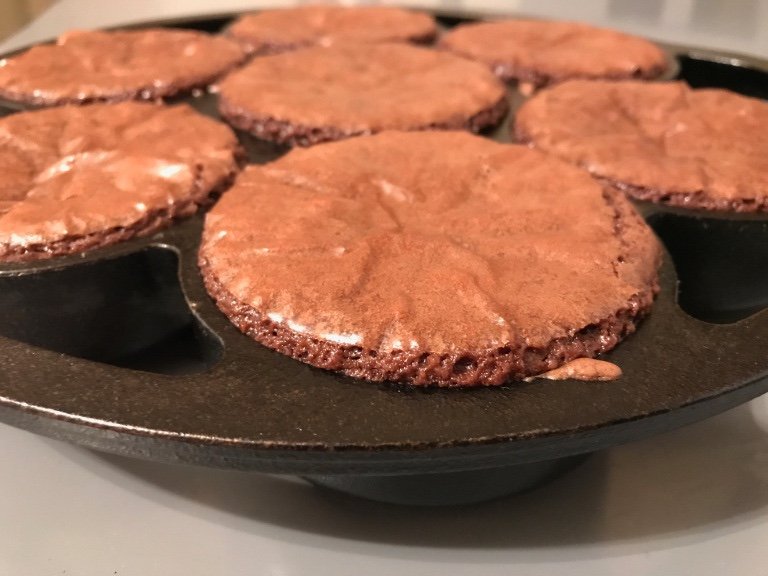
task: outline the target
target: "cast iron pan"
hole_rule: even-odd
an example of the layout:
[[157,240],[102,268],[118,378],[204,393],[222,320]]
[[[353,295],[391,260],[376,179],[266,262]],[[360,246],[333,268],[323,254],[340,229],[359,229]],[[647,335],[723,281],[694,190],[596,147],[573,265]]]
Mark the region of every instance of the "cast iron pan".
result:
[[[10,424],[101,450],[153,460],[302,475],[317,483],[376,499],[417,504],[472,502],[528,488],[574,465],[583,455],[681,426],[722,412],[768,391],[768,276],[768,217],[713,215],[642,205],[641,209],[668,249],[661,275],[662,290],[652,312],[637,331],[606,358],[622,367],[625,375],[615,382],[538,381],[476,390],[426,390],[356,380],[309,367],[256,344],[231,325],[206,294],[195,262],[202,221],[199,216],[153,236],[85,254],[47,262],[0,267],[0,419]],[[694,86],[717,86],[768,99],[768,61],[667,45],[679,77]],[[265,162],[285,151],[241,135],[253,162]],[[170,24],[215,31],[228,23],[224,18]],[[214,95],[187,99],[205,113],[215,115]],[[489,138],[508,139],[507,122]],[[444,18],[445,27],[462,19]]]

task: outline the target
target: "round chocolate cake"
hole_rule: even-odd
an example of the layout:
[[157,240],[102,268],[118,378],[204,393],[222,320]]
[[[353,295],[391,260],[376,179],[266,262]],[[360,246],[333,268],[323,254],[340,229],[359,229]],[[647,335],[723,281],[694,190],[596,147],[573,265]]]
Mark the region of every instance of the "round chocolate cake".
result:
[[128,102],[117,104],[97,104],[81,107],[63,107],[17,113],[0,119],[0,244],[0,261],[32,260],[80,252],[153,232],[178,218],[190,215],[229,184],[238,168],[237,159],[239,145],[235,136],[227,126],[198,114],[186,105],[170,107],[147,103]]
[[584,168],[591,173],[639,199],[693,208],[747,212],[768,210],[768,103],[721,89],[692,89],[683,83],[666,83],[571,81],[541,92],[529,101],[518,111],[515,128],[517,138],[555,156]]
[[220,84],[220,112],[233,126],[251,133],[259,138],[283,144],[307,145],[385,130],[466,129],[477,131],[500,122],[508,110],[505,87],[482,66],[459,57],[403,44],[381,43],[311,48],[255,59],[245,67],[230,74]]
[[593,357],[614,347],[650,308],[655,292],[660,249],[654,235],[621,193],[603,187],[582,170],[522,146],[500,144],[463,132],[391,132],[293,151],[269,165],[248,167],[207,216],[198,260],[209,292],[222,310],[240,330],[269,347],[307,363],[364,379],[401,381],[419,385],[458,386],[496,385],[548,371],[578,357]]
[[464,56],[484,63],[504,80],[515,80],[535,88],[572,78],[653,78],[660,75],[668,66],[662,50],[650,41],[624,33],[580,23],[516,19],[474,23],[458,26],[441,38],[440,46]]
[[242,16],[227,29],[227,34],[238,41],[251,52],[258,54],[271,54],[313,45],[329,45],[339,41],[370,42],[395,41],[429,42],[436,36],[437,29],[434,19],[428,14],[383,6],[357,6],[351,7],[327,5],[310,5],[283,9],[267,10]]
[[209,85],[221,75],[244,60],[246,54],[238,44],[228,39],[191,30],[171,29],[144,29],[133,31],[74,31],[61,36],[55,44],[35,46],[19,55],[0,61],[0,98],[38,106],[108,101],[112,102],[134,99],[152,99],[171,96]]

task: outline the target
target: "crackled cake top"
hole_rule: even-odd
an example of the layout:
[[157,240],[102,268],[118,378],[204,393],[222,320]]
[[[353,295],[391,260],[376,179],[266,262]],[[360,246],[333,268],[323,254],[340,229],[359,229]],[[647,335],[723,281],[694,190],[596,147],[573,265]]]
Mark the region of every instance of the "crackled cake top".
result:
[[477,351],[499,346],[542,347],[626,310],[635,296],[651,294],[660,252],[651,232],[619,193],[607,192],[585,172],[525,147],[501,144],[460,132],[388,132],[295,151],[268,165],[247,167],[235,184],[207,216],[201,252],[204,270],[215,277],[215,284],[266,321],[309,338],[386,353],[416,350],[432,352]]
[[69,106],[17,113],[0,119],[0,242],[0,260],[22,256],[28,251],[40,251],[39,258],[56,243],[80,240],[90,235],[138,226],[150,226],[154,217],[171,218],[176,203],[200,201],[236,171],[235,153],[239,146],[235,136],[227,126],[200,115],[186,105],[169,107],[146,103],[127,102],[118,104],[95,104],[84,107]]
[[208,84],[243,60],[245,55],[241,47],[229,39],[196,31],[158,28],[129,31],[71,31],[61,36],[55,44],[35,46],[19,55],[0,61],[0,97],[36,105],[43,105],[136,99],[148,99],[171,95]]
[[227,34],[241,42],[250,50],[260,53],[273,53],[316,44],[329,45],[340,40],[359,42],[404,41],[427,41],[435,36],[437,29],[434,19],[429,14],[384,6],[357,6],[351,7],[327,5],[311,5],[283,9],[267,10],[242,16],[227,30]]
[[441,39],[440,46],[468,57],[485,63],[494,69],[498,75],[506,79],[518,79],[538,86],[571,78],[611,78],[656,77],[666,69],[666,59],[662,50],[650,41],[617,31],[574,22],[515,19],[473,23],[456,27]]
[[526,103],[518,112],[515,128],[518,138],[560,158],[584,167],[595,175],[660,199],[680,196],[680,203],[718,208],[745,201],[759,203],[768,198],[768,103],[720,89],[692,89],[682,82],[666,83],[571,81],[540,93]]

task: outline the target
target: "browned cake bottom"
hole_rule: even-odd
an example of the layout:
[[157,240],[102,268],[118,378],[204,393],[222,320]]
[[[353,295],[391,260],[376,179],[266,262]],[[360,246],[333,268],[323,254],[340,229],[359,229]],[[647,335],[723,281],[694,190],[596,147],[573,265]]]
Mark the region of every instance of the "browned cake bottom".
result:
[[651,202],[676,207],[714,211],[724,211],[742,213],[749,213],[768,212],[768,197],[756,198],[716,198],[700,193],[682,193],[651,189],[620,182],[602,179],[607,183],[617,189],[638,200]]
[[549,371],[575,358],[593,357],[616,346],[620,340],[635,331],[638,323],[647,313],[652,305],[655,288],[634,298],[614,315],[581,329],[572,336],[553,340],[546,347],[531,347],[524,344],[514,347],[508,346],[463,353],[443,354],[397,350],[385,355],[356,346],[341,345],[303,335],[272,321],[238,300],[221,285],[203,257],[199,262],[207,290],[222,311],[240,331],[267,347],[316,367],[341,372],[349,376],[376,381],[403,381],[417,385],[460,386],[500,385],[511,379],[516,380]]
[[117,95],[113,93],[95,96],[69,97],[34,96],[31,93],[0,89],[0,100],[31,107],[41,107],[71,105],[83,105],[97,103],[116,103],[130,101],[155,101],[163,99],[170,99],[183,96],[193,92],[200,94],[230,69],[214,75],[191,77],[179,82],[171,83],[160,86],[148,85],[125,90]]
[[[231,36],[234,40],[239,41],[248,54],[252,56],[265,56],[274,55],[299,49],[309,47],[316,46],[318,42],[312,41],[297,43],[261,42],[255,45],[245,39],[240,39],[235,36]],[[407,37],[397,41],[401,41],[419,45],[430,45],[435,39],[436,33],[429,33],[416,36]]]
[[[714,197],[702,192],[680,192],[649,188],[630,184],[594,175],[596,179],[608,186],[623,193],[632,198],[642,201],[651,202],[674,207],[712,211],[723,211],[741,213],[751,213],[768,212],[768,197],[756,198],[724,198]],[[533,145],[533,141],[518,125],[514,131],[515,141],[527,145]]]
[[[254,117],[241,109],[230,104],[225,98],[220,97],[220,114],[234,127],[249,133],[261,139],[285,145],[296,146],[309,146],[323,142],[339,140],[369,133],[364,131],[350,131],[331,126],[308,126],[295,124],[284,120]],[[449,122],[412,127],[413,130],[440,130],[465,129],[476,133],[499,124],[508,113],[509,104],[506,95],[490,107],[479,112],[468,119],[458,119],[454,122]]]
[[[547,87],[560,82],[576,78],[591,79],[587,76],[568,76],[556,77],[542,73],[536,70],[515,66],[507,62],[498,62],[491,65],[493,72],[501,79],[507,82],[516,82],[521,85],[529,85],[536,90]],[[607,73],[594,77],[605,80],[651,80],[660,77],[667,69],[667,65],[659,65],[653,67],[635,70],[633,74],[613,74]]]

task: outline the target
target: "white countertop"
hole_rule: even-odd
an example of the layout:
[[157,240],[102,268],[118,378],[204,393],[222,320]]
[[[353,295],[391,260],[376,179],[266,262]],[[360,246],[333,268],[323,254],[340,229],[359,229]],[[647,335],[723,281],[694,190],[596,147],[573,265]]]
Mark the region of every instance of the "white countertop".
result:
[[[473,507],[420,509],[382,505],[320,491],[296,479],[145,462],[98,454],[0,425],[0,576],[152,576],[242,574],[285,576],[517,574],[587,576],[632,575],[767,576],[768,567],[768,396],[688,428],[598,454],[577,470],[536,491]],[[480,2],[448,0],[412,4],[510,11],[588,20],[662,39],[768,56],[768,1],[725,2],[684,0],[636,2],[629,0],[574,2],[548,0]],[[196,0],[132,1],[63,0],[20,34],[0,45],[0,51],[52,36],[68,28],[111,25],[146,19],[235,10],[256,2]]]
[[0,574],[11,576],[173,576],[177,575],[372,576],[550,575],[587,576],[723,576],[766,576],[768,566],[768,396],[686,429],[595,455],[577,470],[535,491],[472,507],[425,509],[390,506],[319,491],[298,480],[238,472],[158,464],[99,454],[0,425],[0,479],[2,519],[0,526]]

